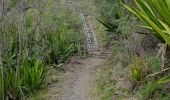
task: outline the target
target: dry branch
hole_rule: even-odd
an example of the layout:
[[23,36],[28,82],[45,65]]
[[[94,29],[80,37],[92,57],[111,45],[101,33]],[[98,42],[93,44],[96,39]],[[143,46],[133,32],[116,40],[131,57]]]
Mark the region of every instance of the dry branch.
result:
[[170,70],[170,68],[165,68],[167,69],[164,69],[161,71],[151,74],[146,77],[146,79],[150,77],[153,77],[162,73],[166,71]]

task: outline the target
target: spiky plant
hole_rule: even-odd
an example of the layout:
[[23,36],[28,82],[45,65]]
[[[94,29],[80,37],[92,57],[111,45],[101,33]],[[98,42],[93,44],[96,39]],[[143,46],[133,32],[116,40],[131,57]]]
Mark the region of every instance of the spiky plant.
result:
[[[123,4],[124,6],[125,7],[136,16],[146,24],[144,25],[140,25],[140,26],[145,28],[153,32],[153,36],[154,35],[164,43],[166,42],[169,46],[170,44],[170,0],[134,0],[135,4],[136,4],[137,8],[133,6],[130,7],[125,4]],[[165,77],[159,80],[158,83],[163,83],[168,82],[170,81],[170,77],[169,76],[165,76]]]
[[163,42],[166,42],[169,46],[170,44],[170,26],[169,28],[170,24],[170,1],[168,0],[138,0],[134,0],[135,4],[136,4],[137,8],[133,6],[130,7],[124,4],[123,3],[124,7],[125,7],[136,16],[146,24],[141,26],[150,30],[150,31],[154,31],[153,34],[154,35]]

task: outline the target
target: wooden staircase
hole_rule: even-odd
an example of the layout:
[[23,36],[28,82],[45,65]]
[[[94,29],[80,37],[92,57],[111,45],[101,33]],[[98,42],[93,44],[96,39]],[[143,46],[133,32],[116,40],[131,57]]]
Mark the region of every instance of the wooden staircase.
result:
[[84,33],[86,37],[86,45],[89,55],[93,57],[101,58],[105,59],[110,53],[111,52],[108,52],[102,49],[99,45],[94,31],[91,24],[90,23],[87,16],[83,13],[82,12],[80,8],[80,6],[79,2],[77,2],[73,0],[69,0],[67,1],[69,5],[70,5],[74,8],[75,12],[79,14],[81,17],[83,21],[83,27]]
[[86,37],[86,41],[87,49],[89,53],[92,57],[102,58],[106,58],[110,52],[106,52],[102,50],[102,49],[99,45],[95,34],[93,29],[89,21],[88,22],[88,18],[82,13],[80,14],[83,20],[83,22],[84,32]]

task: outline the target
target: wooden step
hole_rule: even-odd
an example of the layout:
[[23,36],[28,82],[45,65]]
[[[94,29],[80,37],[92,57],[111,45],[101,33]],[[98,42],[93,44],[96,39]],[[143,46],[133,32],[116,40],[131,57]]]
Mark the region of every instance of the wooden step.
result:
[[92,57],[97,58],[106,59],[108,57],[106,56],[100,56],[92,55]]

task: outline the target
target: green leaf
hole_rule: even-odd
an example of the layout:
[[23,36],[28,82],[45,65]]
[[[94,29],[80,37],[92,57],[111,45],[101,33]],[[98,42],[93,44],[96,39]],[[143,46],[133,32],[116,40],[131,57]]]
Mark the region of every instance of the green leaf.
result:
[[170,82],[170,75],[168,75],[164,77],[157,81],[158,82],[155,82],[160,84]]
[[[126,8],[135,15],[141,20],[147,23],[148,25],[148,26],[144,28],[149,28],[149,30],[153,31],[153,30],[156,32],[152,33],[159,39],[163,42],[166,42],[169,46],[170,44],[170,36],[169,32],[170,18],[169,20],[170,16],[170,12],[168,8],[169,6],[165,0],[152,0],[153,5],[157,8],[156,12],[155,11],[154,7],[150,5],[144,0],[134,0],[136,4],[139,9],[133,7],[129,7],[124,4],[125,9]],[[159,12],[161,16],[165,21],[161,21],[161,18],[157,17],[158,13],[157,12]]]
[[148,26],[140,25],[135,25],[139,27],[145,28],[151,31],[154,31],[152,27]]
[[153,3],[159,13],[164,20],[165,20],[168,25],[170,25],[170,13],[169,6],[168,5],[170,4],[166,4],[168,3],[164,1],[166,0],[152,0]]

